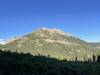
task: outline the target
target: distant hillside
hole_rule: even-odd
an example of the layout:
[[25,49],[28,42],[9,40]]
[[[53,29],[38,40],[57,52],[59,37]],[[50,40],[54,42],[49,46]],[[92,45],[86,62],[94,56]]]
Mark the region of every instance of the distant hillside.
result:
[[4,47],[4,45],[0,44],[0,49],[3,49]]
[[19,52],[30,53],[34,55],[39,55],[37,54],[48,56],[48,55],[52,57],[54,57],[60,59],[75,60],[77,57],[77,59],[82,61],[86,60],[91,59],[93,55],[99,55],[100,53],[100,49],[96,47],[91,45],[84,41],[76,37],[75,37],[68,33],[66,33],[60,30],[56,29],[51,29],[44,28],[40,29],[36,31],[30,33],[24,36],[18,38],[6,43],[5,51],[6,50],[16,51]]
[[96,48],[100,48],[100,42],[96,42],[98,43],[89,43],[90,45],[96,47]]

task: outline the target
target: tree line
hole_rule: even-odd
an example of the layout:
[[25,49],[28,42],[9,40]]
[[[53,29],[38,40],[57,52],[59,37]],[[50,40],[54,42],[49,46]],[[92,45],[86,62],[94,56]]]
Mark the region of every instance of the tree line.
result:
[[100,56],[97,56],[97,61],[95,61],[95,57],[93,54],[93,59],[94,61],[92,63],[88,62],[72,61],[63,60],[59,60],[54,58],[52,58],[48,55],[47,57],[45,56],[40,55],[40,54],[36,56],[34,56],[28,53],[24,54],[25,53],[21,53],[6,51],[1,51],[0,49],[0,75],[100,75]]

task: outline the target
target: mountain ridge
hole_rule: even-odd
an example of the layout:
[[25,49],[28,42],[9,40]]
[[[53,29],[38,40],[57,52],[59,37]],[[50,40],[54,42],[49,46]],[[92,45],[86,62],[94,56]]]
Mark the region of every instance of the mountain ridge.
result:
[[93,54],[94,55],[96,55],[100,54],[100,49],[92,45],[87,42],[80,39],[68,33],[66,33],[60,30],[56,29],[52,29],[42,28],[43,29],[39,29],[33,32],[27,34],[21,37],[19,37],[19,38],[9,42],[6,45],[5,43],[5,48],[2,49],[4,50],[8,50],[15,51],[19,52],[30,53],[34,55],[38,55],[39,54],[47,56],[50,55],[48,56],[54,57],[60,59],[75,60],[76,56],[77,58],[77,59],[82,61],[90,59],[92,59]]

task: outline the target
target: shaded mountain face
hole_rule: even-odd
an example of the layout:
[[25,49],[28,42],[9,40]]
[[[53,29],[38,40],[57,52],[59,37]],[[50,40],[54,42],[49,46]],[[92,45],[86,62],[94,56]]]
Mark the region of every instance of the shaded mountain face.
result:
[[34,32],[28,34],[24,36],[18,38],[11,41],[7,42],[5,46],[7,46],[3,49],[8,50],[15,51],[19,52],[30,53],[34,55],[38,55],[38,54],[47,56],[54,57],[60,59],[75,60],[76,57],[77,59],[82,61],[87,60],[92,58],[92,55],[95,55],[100,54],[100,49],[97,48],[91,45],[84,41],[79,39],[80,38],[75,37],[68,33],[66,33],[60,30],[56,29],[51,29],[43,28],[41,29],[40,29]]

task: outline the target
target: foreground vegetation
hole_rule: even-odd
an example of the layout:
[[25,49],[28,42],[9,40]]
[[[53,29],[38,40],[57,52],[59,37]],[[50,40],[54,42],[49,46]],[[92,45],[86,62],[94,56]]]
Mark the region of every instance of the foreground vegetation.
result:
[[30,55],[32,54],[27,54],[19,53],[21,54],[14,52],[12,53],[8,51],[7,52],[1,51],[0,52],[0,75],[100,75],[100,59],[98,55],[98,59],[97,62],[86,62],[72,61],[74,62],[70,61],[62,60],[58,60],[54,58],[50,58],[50,56],[47,57],[39,55],[35,56]]

